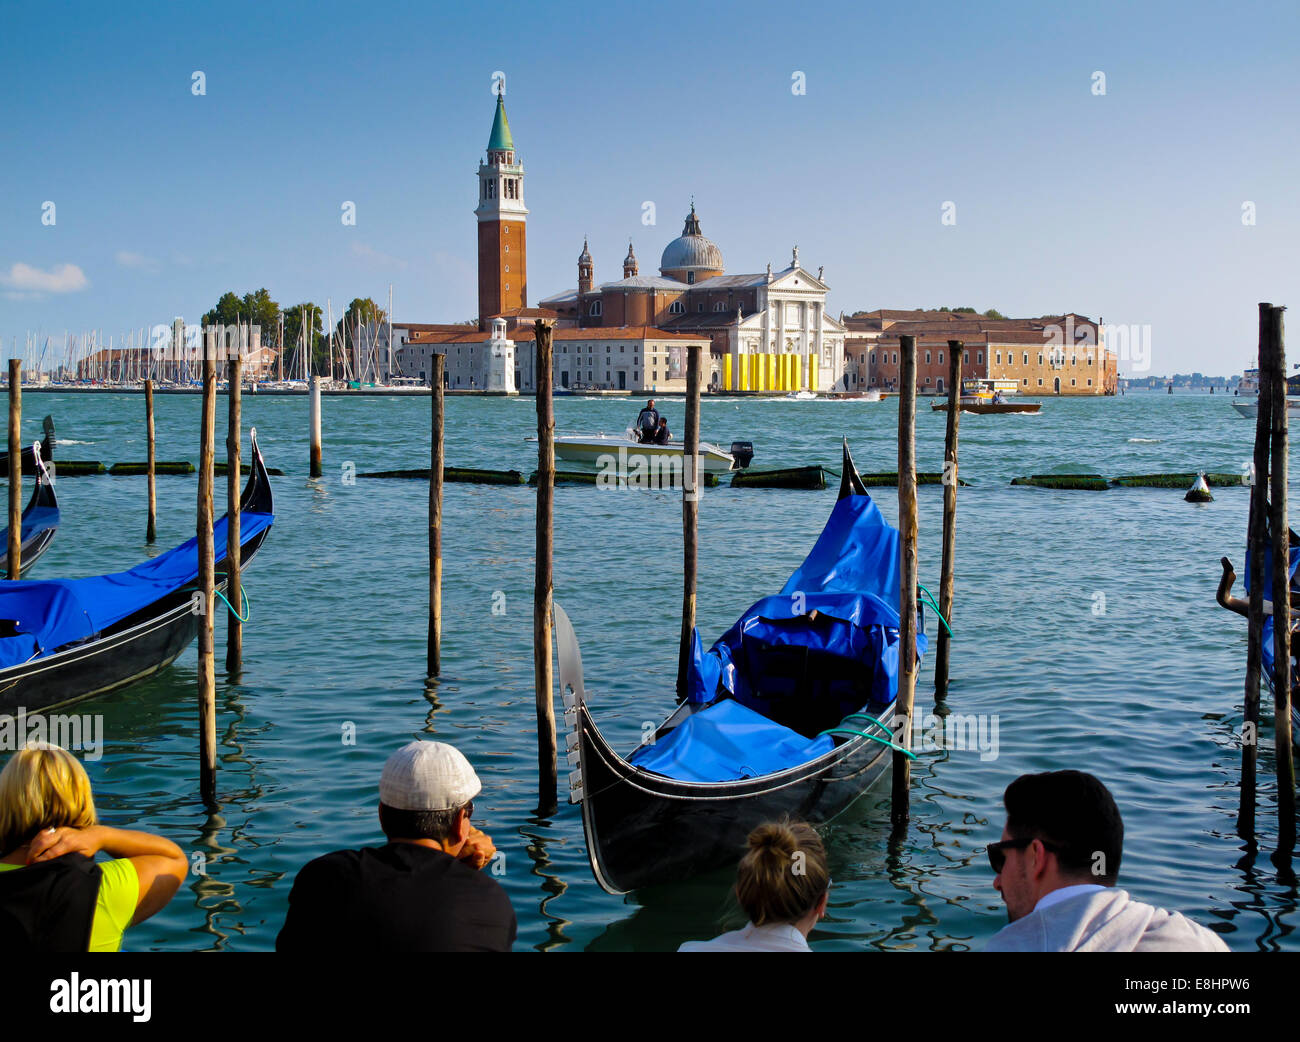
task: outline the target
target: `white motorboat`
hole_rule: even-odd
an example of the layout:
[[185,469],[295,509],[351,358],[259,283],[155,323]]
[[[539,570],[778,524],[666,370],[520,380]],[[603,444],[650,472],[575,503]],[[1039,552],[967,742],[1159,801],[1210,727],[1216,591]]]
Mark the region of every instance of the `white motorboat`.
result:
[[[1258,417],[1258,397],[1243,401],[1235,401],[1230,404],[1242,415],[1253,419]],[[1300,397],[1288,397],[1287,402],[1288,416],[1300,415]]]
[[[618,435],[556,435],[555,440],[556,460],[596,467],[616,467],[621,474],[640,468],[650,469],[681,468],[682,443],[648,444],[639,442],[630,430]],[[710,473],[721,473],[746,467],[752,457],[752,446],[747,443],[734,443],[730,452],[713,443],[700,441],[700,470]]]

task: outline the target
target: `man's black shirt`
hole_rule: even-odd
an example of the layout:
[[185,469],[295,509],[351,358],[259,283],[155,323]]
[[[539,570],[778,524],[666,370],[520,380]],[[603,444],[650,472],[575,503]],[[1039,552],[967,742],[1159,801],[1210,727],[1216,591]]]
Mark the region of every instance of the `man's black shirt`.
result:
[[517,919],[504,889],[489,876],[462,863],[442,851],[408,843],[390,843],[382,847],[337,851],[311,861],[298,873],[289,896],[289,911],[276,943],[276,951],[509,951],[516,937]]

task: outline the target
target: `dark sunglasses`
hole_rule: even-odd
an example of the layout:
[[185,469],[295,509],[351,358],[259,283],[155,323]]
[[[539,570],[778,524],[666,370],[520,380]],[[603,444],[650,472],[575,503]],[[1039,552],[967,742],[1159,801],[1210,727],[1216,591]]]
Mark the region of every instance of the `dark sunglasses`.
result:
[[471,800],[465,805],[463,809],[466,815],[466,819],[468,820],[472,818],[474,813],[474,802]]
[[1024,850],[1038,838],[1045,849],[1058,854],[1064,849],[1061,845],[1035,837],[1030,837],[996,842],[988,845],[987,850],[990,864],[995,874],[1000,874],[1005,866],[1007,850]]

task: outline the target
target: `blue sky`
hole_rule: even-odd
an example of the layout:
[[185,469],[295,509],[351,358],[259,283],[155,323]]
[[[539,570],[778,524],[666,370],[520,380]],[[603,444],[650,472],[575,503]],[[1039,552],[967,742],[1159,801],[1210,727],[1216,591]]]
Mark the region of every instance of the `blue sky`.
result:
[[[527,176],[530,302],[576,284],[576,257],[589,236],[598,282],[618,278],[629,236],[646,272],[677,233],[693,194],[705,233],[719,244],[731,273],[784,267],[796,242],[805,267],[825,266],[832,313],[863,308],[968,305],[1024,316],[1071,309],[1108,321],[1150,326],[1151,372],[1238,373],[1254,356],[1257,301],[1288,304],[1300,286],[1299,4],[1270,4],[839,4],[492,5],[326,4],[9,4],[0,50],[0,333],[7,353],[15,336],[102,328],[107,336],[183,315],[193,322],[225,291],[266,287],[281,304],[385,296],[392,282],[398,321],[456,321],[476,316],[475,171],[491,128],[493,72],[506,73],[508,116]],[[356,203],[356,226],[340,222],[343,201]],[[655,203],[657,224],[642,225],[643,202]],[[956,225],[940,223],[946,201],[956,203]],[[192,94],[193,72],[205,73],[206,95]],[[42,224],[44,202],[55,203],[55,224]],[[1105,95],[1092,93],[1096,71],[1105,73]],[[806,94],[792,93],[794,73],[804,73]]]

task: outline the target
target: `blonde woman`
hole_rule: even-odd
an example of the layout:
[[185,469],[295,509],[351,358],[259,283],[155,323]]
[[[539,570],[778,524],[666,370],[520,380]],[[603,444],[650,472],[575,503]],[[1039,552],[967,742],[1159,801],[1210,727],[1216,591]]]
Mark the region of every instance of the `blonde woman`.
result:
[[[34,885],[38,880],[55,878],[58,870],[75,864],[100,879],[89,932],[88,951],[119,951],[125,929],[154,915],[168,903],[186,877],[188,865],[183,851],[169,839],[143,832],[118,829],[98,825],[89,779],[80,762],[66,749],[34,742],[13,755],[0,773],[0,916],[9,931],[21,929],[13,924],[44,924],[63,933],[70,924],[58,922],[60,897],[65,897],[69,914],[75,914],[76,893],[86,893],[83,883],[68,881],[75,873],[66,871],[58,885]],[[101,852],[113,859],[90,866],[80,858],[92,859]],[[38,901],[54,905],[52,919],[48,908],[35,910],[29,906]],[[38,945],[42,938],[28,938]]]
[[807,823],[786,820],[757,826],[748,837],[748,850],[738,866],[735,895],[751,921],[743,928],[704,942],[688,942],[678,947],[681,952],[731,951],[811,951],[806,936],[826,913],[830,880],[824,846],[818,833]]

